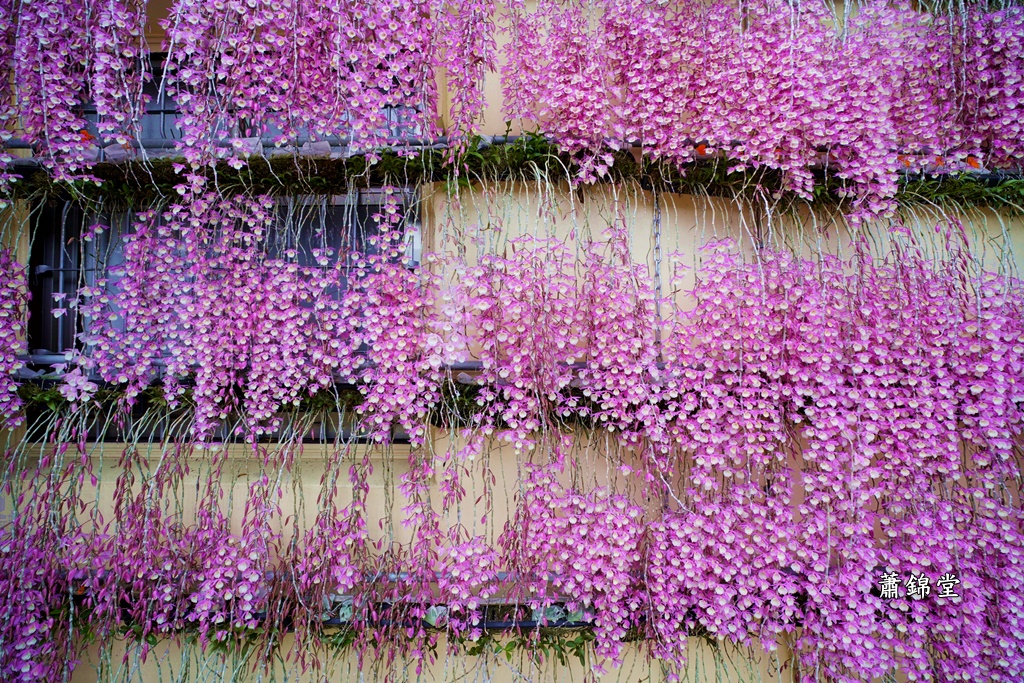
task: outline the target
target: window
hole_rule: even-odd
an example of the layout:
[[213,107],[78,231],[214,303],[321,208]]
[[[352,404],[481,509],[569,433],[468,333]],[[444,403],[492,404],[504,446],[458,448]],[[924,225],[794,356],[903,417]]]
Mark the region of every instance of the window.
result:
[[[150,157],[173,153],[177,141],[181,139],[182,133],[177,124],[178,112],[176,100],[168,95],[164,80],[166,53],[151,53],[149,67],[152,78],[143,85],[142,93],[149,98],[139,122],[139,146]],[[384,106],[382,112],[387,130],[382,132],[387,140],[405,141],[422,137],[422,110],[405,105]],[[97,141],[96,161],[123,161],[131,155],[130,151],[100,136],[98,128],[99,116],[93,104],[86,104],[82,111],[88,125],[88,131]],[[313,145],[309,142],[310,136],[300,133],[296,142],[300,154],[317,155],[329,153],[332,145],[344,145],[348,141],[341,139],[330,139]],[[275,150],[273,140],[282,132],[277,127],[269,126],[260,139],[260,145],[269,153]],[[244,139],[249,138],[255,146],[256,139],[247,137],[256,133],[248,130],[234,130],[232,134]],[[282,153],[295,153],[295,148],[286,147],[276,151]],[[343,128],[345,121],[338,121],[339,128]]]
[[[274,257],[286,257],[289,250],[293,250],[300,265],[313,267],[317,265],[316,255],[328,250],[335,255],[379,253],[379,249],[373,245],[370,238],[379,235],[373,216],[381,212],[385,197],[380,190],[365,190],[346,195],[334,196],[327,198],[284,198],[278,202],[278,227],[267,239],[268,253]],[[400,195],[399,200],[407,235],[406,260],[411,267],[417,266],[419,261],[420,239],[419,223],[416,217],[414,193],[407,190]]]
[[[138,133],[138,146],[145,150],[147,155],[156,156],[172,151],[182,134],[177,125],[178,117],[177,102],[167,94],[166,88],[161,88],[163,80],[165,53],[155,53],[150,56],[150,71],[153,77],[142,85],[142,93],[149,99],[139,120]],[[100,135],[98,127],[99,117],[95,105],[90,103],[84,106],[82,112],[88,124],[88,131],[96,140],[97,147],[95,160],[117,162],[130,157],[132,152]]]
[[[32,295],[28,330],[30,363],[41,366],[63,361],[63,351],[77,346],[77,335],[83,332],[84,321],[67,305],[83,286],[93,287],[105,277],[107,291],[116,291],[118,266],[123,265],[123,237],[131,232],[132,215],[104,216],[87,216],[71,202],[48,202],[36,206],[34,212],[35,230],[30,253],[30,287]],[[373,216],[382,210],[384,196],[381,191],[371,189],[325,198],[282,198],[278,203],[277,219],[264,242],[268,257],[295,261],[303,266],[318,267],[317,254],[328,254],[332,266],[339,257],[349,266],[353,252],[368,254],[375,251],[371,238],[379,232]],[[406,236],[405,265],[413,269],[419,265],[421,239],[415,191],[405,190],[400,194],[400,204]],[[98,232],[94,229],[97,224],[108,227]],[[346,287],[344,283],[336,294],[340,297]]]
[[[89,222],[82,210],[70,203],[48,202],[37,208],[36,231],[31,243],[29,277],[31,296],[29,307],[28,338],[31,363],[50,364],[63,361],[63,352],[75,346],[77,333],[82,332],[81,321],[68,306],[82,286],[96,286],[98,278],[109,277],[110,272],[123,263],[122,241],[127,217],[111,221],[95,217]],[[108,228],[93,235],[95,223],[105,223]],[[115,278],[111,278],[108,287],[115,286]]]

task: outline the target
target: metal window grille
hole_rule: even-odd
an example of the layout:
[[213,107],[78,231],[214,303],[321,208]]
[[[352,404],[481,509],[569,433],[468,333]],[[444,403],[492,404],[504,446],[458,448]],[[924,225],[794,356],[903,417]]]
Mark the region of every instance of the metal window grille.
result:
[[[110,276],[123,262],[123,238],[127,216],[112,220],[104,217],[88,217],[81,209],[70,203],[46,203],[37,208],[36,229],[31,244],[29,269],[31,298],[29,308],[28,341],[33,362],[57,362],[53,357],[75,347],[77,334],[82,332],[82,321],[68,305],[76,296],[80,288],[96,286],[99,279],[109,277],[108,290],[116,285],[116,276]],[[107,229],[86,239],[88,228],[94,223],[105,224]]]
[[[71,202],[47,202],[34,207],[35,227],[30,254],[29,361],[37,365],[62,362],[64,351],[77,347],[79,334],[84,332],[85,321],[67,304],[75,298],[82,287],[95,287],[102,278],[109,293],[116,292],[120,266],[124,263],[124,237],[132,232],[133,215],[127,213],[111,216],[87,215]],[[383,194],[378,190],[363,190],[332,197],[293,197],[279,199],[276,220],[263,245],[268,257],[289,260],[305,267],[332,267],[338,258],[347,269],[354,264],[353,253],[371,254],[380,250],[370,239],[380,235],[375,217],[383,208]],[[400,198],[401,224],[406,236],[404,264],[412,269],[419,265],[421,239],[416,192],[405,189]],[[86,240],[94,223],[109,227]],[[328,254],[329,266],[317,264],[317,251]],[[346,279],[334,294],[340,297],[348,287]]]
[[[179,117],[177,102],[167,92],[164,74],[167,54],[154,52],[150,57],[149,68],[152,78],[143,84],[142,91],[148,98],[148,102],[140,119],[138,129],[138,137],[133,146],[155,156],[172,151],[183,135],[177,124]],[[420,139],[424,132],[421,123],[421,107],[397,106],[386,106],[383,111],[387,129],[386,138],[398,142]],[[94,104],[88,102],[81,110],[88,124],[87,130],[97,141],[97,161],[120,161],[135,153],[103,138],[98,131],[99,116]],[[258,141],[260,147],[271,145],[282,130],[269,125]],[[301,146],[308,145],[312,138],[307,131],[299,130],[294,143]],[[254,134],[243,126],[241,130],[225,131],[225,135],[246,138]],[[322,141],[329,146],[346,145],[348,139],[331,137]],[[300,151],[319,155],[320,149],[300,147]],[[338,123],[341,128],[347,123],[343,118]]]

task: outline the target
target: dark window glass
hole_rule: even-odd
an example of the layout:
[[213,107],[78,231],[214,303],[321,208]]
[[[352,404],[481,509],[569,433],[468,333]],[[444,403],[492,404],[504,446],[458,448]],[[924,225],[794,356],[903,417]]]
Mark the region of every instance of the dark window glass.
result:
[[[95,286],[99,278],[107,278],[109,290],[116,285],[117,266],[123,264],[122,221],[96,216],[88,217],[72,203],[48,202],[37,208],[35,231],[31,246],[29,280],[31,295],[28,330],[29,350],[34,357],[60,354],[76,345],[76,333],[81,332],[81,322],[69,304],[82,286]],[[92,227],[97,224],[105,225],[104,230],[96,232]]]
[[[29,347],[33,362],[39,364],[59,362],[54,356],[76,346],[76,335],[82,332],[83,322],[68,305],[82,286],[95,287],[100,279],[105,279],[107,291],[115,292],[123,261],[123,236],[131,230],[131,215],[107,216],[86,215],[71,202],[47,202],[34,208],[35,227],[30,256],[30,316],[28,329]],[[381,251],[372,238],[379,237],[379,227],[373,216],[383,211],[381,191],[368,190],[329,198],[283,198],[278,203],[276,224],[266,238],[265,247],[268,257],[293,261],[302,266],[332,268],[339,258],[345,268],[354,266],[353,253],[372,254]],[[407,191],[399,197],[403,228],[407,234],[404,261],[408,267],[418,266],[420,235],[413,194]],[[335,295],[340,297],[348,286],[344,280]],[[106,226],[100,233],[93,230],[96,224]]]

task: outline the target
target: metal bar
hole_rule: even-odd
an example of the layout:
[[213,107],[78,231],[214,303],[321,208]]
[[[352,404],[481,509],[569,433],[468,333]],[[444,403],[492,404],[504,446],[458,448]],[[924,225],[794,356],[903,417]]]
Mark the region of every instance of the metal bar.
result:
[[[480,361],[464,361],[440,365],[441,369],[454,372],[480,372],[484,370],[484,363]],[[32,364],[44,364],[52,362],[54,358],[60,358],[63,362],[64,354],[40,353],[42,354],[21,354],[15,357],[20,361]],[[577,361],[572,363],[558,363],[559,367],[564,367],[575,370],[581,370],[589,368],[589,363],[585,361]],[[378,365],[374,362],[367,359],[358,369],[373,369]],[[153,360],[153,366],[158,367],[165,367],[167,361],[158,358]],[[655,363],[657,369],[665,369],[669,365],[663,362]]]
[[[474,627],[484,630],[497,631],[522,630],[535,630],[541,628],[545,628],[570,631],[590,628],[594,625],[590,622],[552,622],[546,623],[526,620],[524,621],[482,621]],[[399,621],[381,619],[372,621],[360,621],[359,624],[379,627],[398,626],[413,626],[427,623],[424,619]],[[326,626],[334,626],[343,627],[352,625],[351,620],[343,620],[339,618],[331,618],[320,623]],[[431,627],[444,631],[444,627]],[[262,621],[262,617],[256,616],[257,621]]]

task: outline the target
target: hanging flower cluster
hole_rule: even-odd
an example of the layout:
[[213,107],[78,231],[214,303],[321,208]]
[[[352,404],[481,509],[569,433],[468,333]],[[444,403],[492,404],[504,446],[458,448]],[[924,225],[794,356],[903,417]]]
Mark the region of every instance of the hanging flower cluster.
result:
[[[324,251],[318,268],[298,266],[279,232],[280,218],[268,198],[217,200],[210,195],[139,218],[117,286],[99,285],[81,309],[100,321],[69,391],[91,364],[105,380],[135,395],[160,371],[174,396],[194,380],[193,436],[174,437],[173,453],[140,491],[130,483],[149,467],[136,449],[124,451],[112,520],[79,526],[63,512],[66,528],[29,534],[67,492],[66,483],[92,477],[76,418],[91,411],[93,389],[79,396],[55,445],[56,488],[36,491],[4,535],[4,561],[23,568],[43,562],[30,603],[10,603],[2,637],[41,665],[4,660],[13,680],[34,680],[67,664],[62,640],[50,655],[37,653],[40,611],[80,582],[98,633],[113,633],[127,612],[145,636],[197,629],[204,642],[225,640],[283,618],[313,641],[324,619],[339,619],[356,629],[359,648],[383,648],[401,633],[427,644],[433,625],[471,639],[478,636],[489,599],[506,590],[539,615],[559,603],[594,627],[598,665],[619,661],[626,635],[646,637],[674,675],[682,675],[691,632],[774,648],[787,637],[803,669],[847,681],[882,676],[899,669],[924,678],[1014,680],[1024,668],[1021,554],[1021,507],[1001,491],[1018,476],[1024,401],[1024,296],[1019,281],[974,269],[963,250],[964,228],[954,218],[935,231],[951,258],[924,259],[909,230],[894,226],[891,253],[878,255],[859,242],[850,258],[802,258],[766,247],[745,258],[730,240],[713,242],[700,251],[694,286],[684,287],[680,267],[672,286],[690,299],[658,298],[619,227],[575,257],[560,239],[532,238],[512,242],[506,255],[484,254],[475,266],[440,256],[454,281],[408,269],[401,263],[401,208],[389,187],[377,221],[380,238],[367,253],[346,253],[350,288],[341,293],[342,258]],[[395,549],[371,542],[367,503],[369,458],[349,465],[352,502],[335,500],[350,447],[336,447],[329,456],[316,521],[284,547],[277,540],[281,474],[292,469],[296,443],[275,451],[257,441],[286,404],[335,381],[357,382],[364,400],[356,412],[367,433],[387,444],[396,425],[410,435],[409,469],[397,479],[412,543]],[[241,534],[233,533],[221,505],[223,456],[214,454],[196,520],[183,519],[166,505],[184,481],[190,448],[214,434],[229,413],[242,417],[259,472],[249,491]],[[515,515],[496,545],[459,523],[449,528],[433,497],[436,480],[444,511],[462,509],[475,457],[489,434],[509,442],[524,461]],[[476,408],[459,423],[466,443],[434,455],[426,425],[445,405],[446,366],[470,351],[483,362],[473,393]],[[583,463],[561,426],[573,415],[590,419],[633,464],[608,462],[609,485],[580,486]],[[880,594],[880,581],[888,576],[931,582],[930,592]],[[947,573],[959,582],[956,594],[940,593],[938,580]],[[485,520],[494,494],[485,492],[472,516]]]
[[[187,312],[186,287],[186,262],[183,243],[172,226],[158,224],[155,211],[145,211],[137,214],[133,233],[124,238],[125,265],[122,272],[109,272],[107,278],[100,278],[95,286],[80,288],[78,310],[93,331],[86,341],[91,348],[91,358],[102,380],[125,385],[127,398],[131,401],[155,377],[159,361],[172,361],[177,344],[176,323],[182,313]],[[108,279],[120,275],[116,293],[107,292]]]
[[495,57],[497,49],[494,39],[492,22],[495,14],[495,3],[491,0],[463,0],[455,2],[438,2],[436,7],[437,21],[441,30],[439,52],[434,64],[444,69],[447,88],[457,95],[451,101],[449,113],[455,135],[464,136],[473,131],[482,117],[485,106],[484,93],[484,83],[487,72],[496,70]]
[[[678,254],[668,289],[637,257],[622,215],[597,239],[534,231],[469,260],[464,252],[427,254],[416,268],[405,254],[412,220],[399,189],[385,186],[365,239],[341,237],[311,223],[304,199],[224,194],[200,171],[222,159],[241,168],[257,137],[283,145],[340,138],[363,153],[436,134],[436,77],[445,70],[456,144],[464,144],[484,109],[483,80],[496,61],[491,0],[216,0],[177,0],[167,21],[167,86],[179,108],[186,179],[170,203],[136,213],[117,268],[82,279],[71,307],[80,335],[55,391],[35,386],[56,407],[30,422],[30,439],[5,446],[0,492],[16,504],[0,529],[0,678],[17,682],[64,680],[75,666],[82,623],[104,643],[130,633],[146,657],[154,639],[194,632],[203,651],[266,644],[255,657],[266,665],[282,631],[296,630],[301,667],[318,662],[326,625],[342,626],[361,661],[412,655],[419,675],[444,628],[453,642],[480,640],[493,601],[512,602],[503,618],[549,625],[562,607],[594,631],[595,670],[622,660],[627,639],[643,638],[674,680],[683,678],[692,634],[774,649],[787,642],[808,680],[864,680],[906,673],[910,679],[1019,681],[1024,675],[1024,513],[1018,496],[1024,427],[1024,283],[973,260],[964,224],[945,216],[925,240],[895,219],[888,234],[854,231],[848,257],[807,257],[760,243],[749,253],[728,239],[705,244],[687,272]],[[575,158],[584,181],[607,174],[615,151],[630,146],[679,166],[722,153],[735,170],[763,166],[779,171],[798,195],[813,196],[818,167],[839,177],[859,219],[891,212],[899,172],[1016,167],[1024,157],[1024,10],[971,7],[945,17],[873,0],[844,20],[820,6],[769,0],[699,4],[627,0],[512,0],[507,11],[508,61],[501,74],[509,116],[526,118]],[[79,180],[94,158],[94,134],[130,149],[141,134],[147,76],[144,0],[0,0],[0,69],[12,79],[0,78],[0,144],[19,124],[56,180]],[[25,344],[26,269],[0,248],[0,419],[13,428],[23,422],[17,376]],[[282,510],[297,459],[311,439],[324,457],[320,496]],[[508,447],[516,461],[508,525],[497,534],[492,449]],[[91,443],[118,434],[128,439],[112,476],[94,465]],[[373,518],[370,478],[375,466],[396,486],[385,494],[387,522]],[[245,449],[249,490],[237,502],[231,450]],[[335,437],[314,438],[313,415],[335,422]],[[408,441],[408,461],[394,468],[397,437]],[[113,485],[112,511],[89,496]],[[434,451],[441,429],[451,438],[446,452]],[[10,158],[0,150],[0,194]],[[96,105],[98,123],[88,122],[82,105]]]
[[1019,43],[1024,15],[1018,7],[987,13],[973,7],[963,16],[934,16],[887,2],[866,2],[846,24],[823,4],[808,6],[770,0],[748,3],[656,3],[645,0],[545,1],[533,13],[514,3],[511,16],[509,68],[503,75],[508,116],[534,121],[569,151],[579,155],[584,180],[604,174],[611,158],[606,151],[637,143],[652,155],[683,165],[698,156],[723,152],[733,161],[733,170],[762,165],[782,171],[795,192],[809,197],[814,183],[812,169],[821,166],[836,171],[860,211],[872,216],[891,211],[898,170],[908,167],[945,171],[979,166],[1016,167],[1021,163],[1019,117],[1015,115],[1022,97]]
[[[465,358],[465,343],[456,330],[460,317],[450,304],[451,292],[446,294],[440,280],[429,272],[417,272],[407,263],[404,252],[404,234],[397,189],[385,186],[381,212],[373,217],[380,235],[371,239],[371,246],[377,253],[364,260],[358,257],[352,299],[361,316],[355,323],[358,327],[354,337],[368,347],[367,358],[370,366],[364,376],[365,383],[361,387],[366,399],[358,409],[376,441],[388,440],[394,427],[402,427],[416,444],[425,440],[424,420],[428,407],[438,402],[443,367]],[[455,314],[443,318],[436,315],[439,302],[435,297],[450,300],[444,309]]]
[[17,357],[28,352],[25,337],[25,313],[28,297],[28,291],[24,266],[17,261],[14,254],[8,249],[1,249],[0,254],[0,424],[15,426],[20,423],[21,401],[17,393],[17,383],[13,376],[24,365]]
[[230,630],[255,629],[259,623],[257,610],[261,608],[262,597],[261,592],[268,566],[267,539],[257,524],[240,538],[235,537],[223,530],[224,519],[212,528],[199,527],[193,542],[202,563],[195,577],[196,589],[188,598],[192,605],[185,618],[189,621],[197,623],[201,639],[211,637],[216,640],[224,640]]
[[[311,606],[330,602],[331,596],[351,595],[360,583],[362,577],[358,560],[363,554],[367,536],[364,526],[365,517],[360,512],[361,506],[357,503],[343,510],[327,508],[324,514],[319,515],[316,523],[308,532],[303,545],[304,555],[294,564],[299,587],[308,598]],[[351,482],[358,487],[359,481]]]
[[[494,65],[493,6],[485,1],[471,6],[439,0],[393,0],[369,5],[351,0],[211,3],[179,0],[166,20],[166,91],[179,110],[176,124],[183,134],[178,146],[194,168],[226,156],[238,167],[255,147],[252,138],[268,136],[278,145],[293,144],[299,136],[315,140],[340,138],[358,152],[409,141],[409,137],[435,136],[438,101],[435,74],[440,69],[447,71],[454,133],[466,137],[483,112],[483,73]],[[141,124],[148,98],[142,88],[150,78],[144,30],[147,17],[146,0],[82,0],[78,3],[34,0],[9,4],[0,21],[0,65],[14,74],[15,96],[3,98],[0,122],[6,141],[14,122],[58,180],[78,178],[98,157],[98,147],[118,143],[131,155],[142,136]],[[97,121],[93,127],[82,112],[87,102],[96,107]],[[10,159],[5,155],[0,164],[4,188]],[[0,95],[8,93],[6,77]]]
[[61,649],[61,643],[50,636],[56,625],[51,609],[58,605],[66,588],[53,563],[52,537],[43,538],[27,529],[9,528],[0,540],[0,581],[5,597],[0,608],[3,624],[0,628],[0,675],[11,681],[45,681],[55,672],[59,674],[73,668],[73,662],[63,658],[68,654]]
[[[1000,661],[987,654],[1000,647],[983,632],[973,607],[977,594],[963,600],[884,600],[870,593],[884,572],[926,577],[949,568],[966,584],[1004,606],[991,618],[1013,630],[1020,614],[1014,590],[999,599],[982,586],[1003,572],[1002,546],[964,537],[998,527],[987,516],[1020,520],[1019,507],[992,494],[995,483],[1018,469],[1009,449],[1022,418],[1019,381],[1005,371],[1021,364],[1020,296],[1009,282],[990,275],[966,291],[959,272],[930,266],[913,253],[900,252],[893,264],[861,264],[855,277],[836,259],[815,263],[769,253],[756,264],[739,265],[729,244],[710,251],[711,267],[695,292],[698,302],[684,340],[669,340],[668,356],[694,354],[682,367],[703,366],[704,372],[684,371],[671,381],[671,390],[690,394],[693,409],[668,430],[692,456],[688,468],[690,509],[667,517],[656,528],[652,549],[657,555],[652,603],[667,616],[661,640],[668,652],[680,652],[679,628],[697,623],[717,635],[752,634],[768,642],[796,620],[805,627],[797,648],[806,666],[843,680],[879,676],[895,667],[927,677],[936,665],[929,649],[942,651],[945,674],[954,679],[984,668],[986,677],[1009,681],[1021,667],[1018,650]],[[945,634],[952,623],[956,631],[975,633],[977,647],[955,653]],[[987,511],[967,512],[974,495],[986,500]],[[1002,527],[1007,539],[1020,537],[1016,521]],[[802,446],[793,448],[790,424],[795,426]],[[807,601],[800,606],[794,595],[804,586]],[[987,430],[971,429],[980,414]],[[986,312],[994,303],[1003,313]]]
[[646,425],[652,424],[655,410],[649,388],[654,378],[659,376],[657,365],[656,331],[659,326],[656,297],[651,278],[645,265],[635,263],[629,251],[628,232],[621,226],[616,226],[608,232],[606,243],[593,245],[585,261],[584,309],[590,327],[586,337],[586,367],[580,374],[579,382],[584,397],[591,402],[590,415],[601,426],[630,438]]
[[466,269],[461,278],[468,301],[466,307],[473,336],[479,340],[483,390],[477,400],[481,405],[494,407],[483,412],[481,424],[488,433],[500,428],[498,436],[514,444],[518,451],[534,448],[533,436],[557,405],[558,398],[572,381],[570,366],[579,356],[585,315],[578,305],[574,258],[567,245],[553,238],[525,238],[512,243],[510,256],[484,255],[476,267]]
[[[5,73],[0,125],[9,136],[11,123],[20,123],[19,135],[37,147],[37,154],[58,180],[69,180],[80,176],[97,158],[96,134],[131,150],[130,141],[139,139],[138,123],[147,98],[141,92],[147,75],[142,66],[147,56],[144,37],[145,1],[85,0],[77,2],[33,0],[10,4],[3,12],[1,57]],[[98,117],[97,128],[93,131],[83,112],[86,102],[94,103]],[[14,93],[7,90],[7,69],[13,74]],[[2,173],[11,160],[6,158],[0,165]]]
[[448,67],[455,127],[468,130],[483,112],[482,77],[492,58],[491,7],[485,3],[469,7],[435,0],[393,0],[370,4],[341,0],[330,2],[230,2],[215,4],[185,0],[176,4],[168,22],[169,84],[180,108],[184,152],[194,164],[217,157],[219,146],[242,148],[242,138],[272,136],[276,144],[286,144],[303,134],[313,140],[341,138],[357,151],[406,142],[407,136],[433,136],[437,96],[433,72],[440,67]]
[[498,552],[487,543],[486,539],[480,536],[474,536],[467,541],[441,546],[439,555],[441,561],[438,568],[438,587],[441,600],[448,608],[448,626],[455,633],[479,633],[479,626],[482,620],[481,607],[482,603],[496,594],[499,584],[498,572],[501,566]]
[[597,639],[596,652],[598,657],[611,659],[616,665],[621,664],[622,640],[629,628],[635,625],[640,608],[647,600],[638,590],[638,575],[641,565],[641,545],[643,509],[622,495],[596,490],[585,494],[561,488],[555,476],[559,468],[530,467],[527,474],[523,508],[512,526],[506,530],[506,535],[522,536],[513,545],[522,556],[509,558],[508,562],[533,578],[534,587],[541,595],[530,595],[532,603],[544,605],[552,598],[545,588],[549,579],[556,594],[567,596],[567,609],[592,612]]
[[1021,51],[1024,46],[1024,11],[1018,6],[1011,6],[996,12],[971,16],[968,50],[964,69],[967,94],[964,101],[969,113],[966,134],[969,144],[988,151],[990,163],[996,167],[1011,167],[1018,164],[1024,152],[1024,129],[1017,113],[1024,98],[1020,84],[1022,64]]
[[[341,5],[314,7],[314,3],[226,3],[218,7],[204,2],[177,2],[167,23],[169,87],[179,106],[185,154],[193,164],[216,158],[218,142],[266,134],[274,127],[280,128],[282,142],[295,135],[299,127],[308,126],[312,135],[336,135],[349,121],[343,114],[363,107],[364,92],[376,87],[377,73],[370,84],[366,78],[348,78],[349,56],[371,62],[367,69],[373,69],[379,42],[386,54],[388,38],[376,39],[378,25],[372,18],[366,27],[351,9]],[[365,49],[354,53],[351,48],[361,40],[370,40]],[[302,64],[301,75],[286,65]],[[297,31],[290,30],[298,21],[302,27]],[[336,15],[341,21],[327,20]]]
[[41,155],[52,168],[57,179],[72,179],[88,165],[89,135],[81,108],[85,101],[89,69],[91,64],[89,10],[85,1],[67,2],[60,0],[33,0],[19,3],[13,59],[15,94],[21,126],[26,139],[41,146]]
[[[104,556],[97,552],[92,558],[92,563],[82,563],[83,576],[96,576],[106,581],[102,589],[87,591],[94,595],[97,608],[94,613],[98,621],[114,624],[122,617],[139,626],[142,636],[171,634],[184,628],[191,603],[189,586],[197,555],[192,541],[198,534],[190,533],[165,513],[160,504],[171,491],[171,485],[183,472],[182,468],[172,465],[156,475],[149,489],[138,493],[130,491],[127,481],[118,483],[118,531],[101,540],[108,548],[106,562],[96,561]],[[139,464],[126,455],[121,464],[129,471]],[[208,549],[215,553],[220,549],[212,543]],[[122,613],[126,605],[128,614]]]
[[98,114],[97,133],[130,150],[130,143],[141,138],[141,131],[137,129],[149,97],[143,93],[143,85],[151,77],[143,68],[147,55],[144,29],[146,22],[146,2],[142,0],[96,0],[94,8],[96,17],[89,36],[94,53],[89,85],[89,94]]
[[[184,390],[178,381],[194,375],[198,434],[210,435],[229,413],[244,411],[256,433],[274,429],[273,415],[280,409],[348,375],[361,360],[354,353],[353,300],[331,297],[345,276],[342,259],[327,250],[315,254],[315,265],[299,265],[297,249],[288,245],[275,258],[267,252],[266,236],[277,220],[274,201],[267,197],[220,202],[216,194],[209,193],[194,197],[188,205],[175,204],[160,216],[152,212],[140,213],[133,234],[126,239],[125,260],[115,293],[106,292],[106,281],[80,291],[87,301],[79,310],[94,321],[85,340],[93,349],[91,361],[103,380],[126,385],[130,400],[160,372],[172,398]],[[245,386],[244,400],[239,404],[237,388]]]
[[[574,154],[604,147],[605,141],[612,138],[612,87],[606,80],[602,57],[610,47],[606,43],[613,36],[589,32],[589,13],[583,3],[571,3],[564,7],[554,2],[545,3],[535,15],[525,15],[525,2],[510,3],[513,37],[510,47],[509,68],[502,74],[508,118],[524,118],[541,124],[541,131],[554,137],[561,147]],[[589,179],[605,174],[613,159],[611,155],[584,154],[581,161],[582,178]]]
[[[674,3],[643,0],[544,0],[532,11],[513,1],[500,20],[509,37],[501,75],[508,118],[530,121],[577,159],[584,181],[603,176],[614,159],[610,151],[638,143],[650,155],[684,166],[700,156],[726,154],[735,170],[763,166],[782,171],[791,189],[808,198],[813,193],[815,169],[823,168],[844,182],[839,194],[851,197],[854,216],[890,214],[899,171],[949,172],[975,168],[1017,168],[1022,159],[1019,108],[1024,92],[1020,51],[1024,12],[1014,6],[992,11],[973,6],[949,15],[922,13],[900,3],[872,0],[844,19],[822,4],[804,7],[777,0],[748,3]],[[166,21],[166,88],[179,108],[180,148],[190,163],[193,183],[202,184],[197,168],[225,157],[237,168],[256,147],[255,138],[271,138],[276,145],[296,145],[300,139],[346,141],[354,152],[367,152],[437,135],[437,74],[446,73],[453,142],[463,144],[482,116],[485,74],[497,67],[493,3],[434,0],[390,0],[370,6],[353,0],[213,3],[178,0]],[[78,4],[33,0],[12,7],[0,41],[0,58],[14,74],[14,108],[0,112],[5,127],[19,120],[25,136],[60,180],[76,177],[90,165],[101,143],[131,147],[139,139],[146,100],[145,1],[83,0]],[[85,102],[95,103],[99,121],[92,130],[81,112]]]
[[3,76],[0,80],[0,211],[9,205],[8,196],[10,184],[15,180],[15,176],[8,170],[13,159],[7,148],[8,143],[14,135],[17,121],[17,107],[15,103],[10,76],[13,70],[13,62],[15,49],[16,27],[14,20],[16,4],[15,0],[1,0],[0,5],[0,25],[0,72]]
[[[281,405],[294,403],[309,392],[330,383],[331,369],[337,362],[318,338],[314,317],[316,310],[324,312],[327,324],[336,323],[338,303],[324,304],[325,292],[340,275],[337,269],[319,273],[313,268],[297,266],[294,254],[283,259],[268,258],[264,243],[274,219],[274,202],[267,196],[253,200],[228,203],[223,213],[205,214],[204,222],[183,224],[186,247],[191,257],[189,275],[193,285],[189,302],[193,307],[178,324],[178,330],[190,330],[179,353],[182,375],[195,371],[196,386],[192,394],[197,402],[197,432],[206,435],[230,413],[242,410],[236,388],[246,386],[244,412],[253,418],[252,430],[273,428],[271,417]],[[205,195],[208,206],[217,207],[215,195]],[[304,362],[318,349],[319,363]]]

